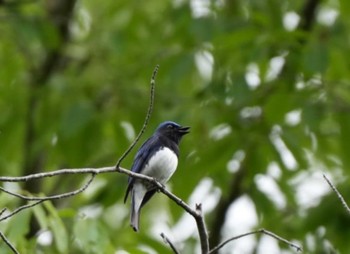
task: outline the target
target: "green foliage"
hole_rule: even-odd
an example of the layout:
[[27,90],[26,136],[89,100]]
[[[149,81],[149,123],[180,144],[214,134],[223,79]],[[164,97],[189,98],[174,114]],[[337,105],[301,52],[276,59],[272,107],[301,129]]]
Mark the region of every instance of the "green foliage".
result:
[[[54,13],[55,7],[67,1],[0,1],[0,33],[0,175],[22,175],[30,173],[29,168],[44,171],[66,168],[101,167],[114,164],[129,145],[143,123],[149,99],[149,79],[156,64],[161,64],[156,83],[156,97],[151,121],[141,142],[148,138],[160,121],[171,120],[193,127],[182,143],[179,167],[169,184],[172,191],[186,202],[203,178],[212,181],[207,196],[214,195],[216,200],[227,201],[226,224],[230,221],[227,211],[242,196],[249,197],[254,204],[257,217],[256,228],[263,227],[287,239],[294,239],[303,245],[306,253],[329,253],[333,249],[341,253],[349,253],[350,218],[322,178],[322,171],[334,178],[345,198],[350,202],[350,190],[347,183],[350,162],[349,152],[350,68],[348,35],[350,6],[348,1],[341,0],[338,7],[330,0],[318,4],[315,17],[302,11],[307,1],[209,1],[202,15],[196,16],[200,8],[184,1],[80,1],[75,4],[72,16]],[[159,194],[143,209],[140,233],[136,234],[128,227],[129,205],[122,205],[127,180],[124,175],[98,175],[86,192],[67,199],[45,203],[30,210],[23,211],[5,222],[0,222],[0,229],[21,253],[117,253],[122,250],[132,253],[172,253],[161,240],[159,222],[172,228],[184,215],[183,210]],[[63,176],[36,182],[38,189],[20,185],[33,194],[50,195],[78,189],[85,181],[83,176]],[[285,205],[279,206],[273,201],[276,194],[266,194],[258,183],[259,176],[266,176],[272,179],[284,197]],[[207,211],[206,218],[211,236],[231,237],[223,231],[214,232],[219,206],[204,198],[192,202],[210,203],[214,208]],[[39,241],[38,235],[28,238],[31,216],[36,218],[40,230],[52,233],[52,242],[46,246]],[[198,235],[193,234],[176,244],[186,253],[195,253]],[[285,14],[295,12],[300,16],[299,25],[289,32],[284,26]],[[0,193],[0,209],[6,207],[12,210],[24,203]],[[333,23],[322,22],[322,12],[329,10],[337,14]],[[282,60],[281,70],[271,74],[271,65]],[[307,193],[311,188],[324,188],[314,198]],[[0,241],[0,253],[11,253],[4,243]],[[122,164],[129,169],[134,151]],[[57,27],[66,22],[68,37]],[[310,19],[311,28],[303,28],[303,23]],[[271,165],[277,166],[277,173],[272,174]],[[281,251],[290,247],[278,244]],[[310,187],[303,192],[302,183]],[[309,198],[306,204],[301,201],[304,197]],[[228,247],[221,253],[231,253]],[[239,227],[235,232],[245,233]],[[210,66],[204,70],[200,64]]]

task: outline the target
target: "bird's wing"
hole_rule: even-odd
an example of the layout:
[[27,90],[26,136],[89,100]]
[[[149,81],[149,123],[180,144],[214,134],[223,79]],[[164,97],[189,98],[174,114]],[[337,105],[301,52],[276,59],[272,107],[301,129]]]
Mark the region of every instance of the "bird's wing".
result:
[[[131,168],[131,171],[137,173],[142,173],[141,170],[142,170],[149,159],[156,151],[160,149],[159,140],[160,142],[160,140],[158,135],[154,135],[148,139],[140,148],[135,157],[134,160],[133,164]],[[128,185],[125,196],[124,200],[124,204],[126,201],[129,193],[132,188],[134,182],[134,178],[133,177],[129,177],[128,181]]]

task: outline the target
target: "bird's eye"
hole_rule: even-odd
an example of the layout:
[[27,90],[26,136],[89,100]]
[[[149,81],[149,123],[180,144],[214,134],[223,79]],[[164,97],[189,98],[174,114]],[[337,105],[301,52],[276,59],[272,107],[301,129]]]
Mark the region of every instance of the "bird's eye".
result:
[[173,129],[174,127],[175,126],[168,124],[170,125],[167,125],[168,130],[169,129]]

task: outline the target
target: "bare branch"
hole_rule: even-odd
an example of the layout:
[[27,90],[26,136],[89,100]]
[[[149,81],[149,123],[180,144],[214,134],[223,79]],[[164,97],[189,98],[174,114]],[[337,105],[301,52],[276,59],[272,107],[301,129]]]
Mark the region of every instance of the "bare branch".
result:
[[[104,173],[115,173],[116,171],[114,166],[110,166],[112,167],[92,168],[78,168],[64,169],[53,171],[41,173],[31,174],[31,175],[15,177],[5,176],[0,177],[0,182],[23,182],[31,180],[44,178],[58,176],[58,175],[79,174],[92,174],[96,175]],[[117,171],[117,172],[141,179],[142,180],[150,181],[151,182],[155,183],[158,182],[154,180],[154,178],[141,174],[135,173],[127,169],[123,168],[120,167]],[[159,183],[155,186],[161,187],[163,186]]]
[[199,235],[201,244],[202,254],[207,254],[209,251],[209,239],[204,220],[202,213],[202,204],[196,204],[196,212],[197,216],[194,217],[196,221]]
[[119,168],[121,163],[130,152],[139,140],[143,134],[147,126],[153,110],[154,99],[155,83],[155,79],[158,72],[159,66],[160,65],[156,65],[151,78],[150,87],[151,85],[150,94],[150,100],[146,116],[144,122],[144,123],[140,131],[135,139],[129,147],[122,155],[118,160],[115,168],[117,169]]
[[213,214],[215,214],[210,226],[209,224],[210,237],[209,246],[217,246],[221,242],[220,233],[222,229],[225,222],[226,215],[232,203],[239,198],[242,194],[246,192],[245,187],[244,180],[247,175],[247,160],[249,162],[248,155],[241,163],[239,170],[234,174],[232,174],[230,182],[228,188],[225,192],[225,195],[221,195],[221,196]]
[[175,254],[180,254],[178,250],[177,250],[175,246],[170,240],[164,233],[161,233],[160,235],[163,239],[165,243],[169,245]]
[[18,254],[20,253],[17,251],[17,250],[6,237],[2,232],[0,232],[0,236],[7,246],[11,249],[13,253]]
[[215,253],[220,249],[230,242],[250,235],[261,233],[272,237],[281,242],[285,243],[291,247],[295,248],[298,252],[302,252],[302,248],[299,246],[277,235],[267,230],[263,229],[261,229],[254,231],[245,233],[228,239],[223,242],[217,246],[210,250],[209,254]]
[[[40,178],[51,177],[64,174],[91,174],[95,175],[103,173],[108,173],[115,172],[115,167],[105,167],[101,168],[92,168],[70,169],[65,169],[54,171],[29,175],[25,176],[15,177],[8,177],[6,176],[0,177],[0,181],[11,182],[20,182],[27,181]],[[153,183],[158,189],[186,211],[194,217],[202,217],[202,215],[199,215],[196,210],[193,209],[187,204],[185,202],[169,191],[160,183],[155,179],[151,177],[142,174],[136,173],[121,167],[117,169],[117,172],[133,177]],[[44,201],[43,199],[39,201]]]
[[42,201],[60,199],[65,198],[76,195],[86,190],[89,185],[91,184],[94,179],[96,175],[97,174],[92,173],[90,179],[80,188],[74,191],[69,192],[61,194],[51,196],[41,197],[32,197],[26,196],[9,191],[1,187],[0,186],[0,190],[1,190],[6,193],[13,196],[29,201],[44,200]]
[[[197,226],[199,234],[202,249],[202,253],[208,253],[209,250],[208,237],[204,220],[201,209],[201,205],[196,205],[196,210],[192,209],[189,205],[175,195],[169,191],[160,183],[155,179],[151,177],[141,174],[135,173],[129,170],[123,168],[107,167],[101,168],[93,168],[71,169],[64,169],[50,172],[40,173],[25,176],[15,177],[0,177],[0,181],[13,182],[27,181],[40,178],[51,177],[64,174],[92,174],[92,176],[88,182],[81,188],[73,192],[62,194],[60,195],[71,196],[68,194],[75,195],[85,190],[89,185],[97,174],[105,173],[118,172],[136,178],[147,181],[152,183],[164,194],[191,215],[195,219]],[[7,193],[22,198],[30,200],[40,200],[35,203],[22,206],[13,211],[12,213],[4,217],[0,218],[0,221],[6,220],[22,210],[32,207],[39,204],[44,201],[50,199],[49,197],[45,198],[27,197],[7,191]],[[50,196],[54,198],[52,199],[63,198],[58,195],[54,196]]]
[[[24,182],[36,179],[39,179],[61,175],[70,174],[93,174],[108,173],[115,172],[115,168],[113,167],[104,167],[100,168],[80,168],[62,169],[54,171],[39,173],[32,174],[24,176],[13,177],[7,176],[1,176],[0,178],[0,182]],[[121,167],[121,172],[125,171],[129,171],[126,169],[122,169]]]
[[327,178],[325,174],[323,174],[324,179],[326,180],[329,185],[336,194],[338,198],[342,204],[343,206],[350,215],[350,209],[342,195],[340,193],[332,182]]

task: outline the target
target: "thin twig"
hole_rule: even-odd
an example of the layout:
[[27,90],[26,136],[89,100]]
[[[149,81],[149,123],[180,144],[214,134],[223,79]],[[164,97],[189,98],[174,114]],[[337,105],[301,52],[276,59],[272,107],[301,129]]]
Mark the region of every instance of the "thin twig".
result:
[[283,242],[291,247],[295,248],[298,252],[302,252],[302,247],[299,246],[277,235],[270,231],[264,229],[260,229],[259,231],[264,234],[272,237],[279,241]]
[[272,237],[279,241],[280,241],[290,246],[291,247],[295,248],[298,252],[302,252],[302,248],[299,246],[277,235],[267,230],[263,229],[261,229],[254,231],[245,233],[228,239],[223,242],[215,247],[211,250],[210,250],[209,254],[215,253],[224,246],[230,242],[250,235],[261,233]]
[[76,195],[86,190],[89,185],[91,184],[94,179],[96,175],[97,174],[92,173],[90,179],[80,188],[74,191],[68,192],[66,193],[49,196],[43,197],[31,197],[15,193],[0,187],[0,190],[10,195],[20,198],[24,200],[31,201],[44,200],[42,201],[60,199],[65,198]]
[[325,174],[323,174],[324,179],[326,180],[329,185],[336,194],[338,198],[341,202],[343,206],[350,215],[350,209],[342,195],[340,193],[332,182],[327,178]]
[[178,250],[177,250],[175,246],[170,240],[164,233],[161,233],[160,235],[166,244],[168,244],[172,250],[175,254],[180,254]]
[[44,200],[40,200],[38,201],[30,204],[24,205],[19,207],[9,214],[5,215],[7,216],[1,217],[0,218],[0,222],[5,220],[13,216],[21,211],[35,206],[40,204],[40,203],[44,202]]
[[17,251],[17,250],[6,237],[2,232],[0,232],[0,236],[7,246],[11,249],[13,253],[18,254],[20,253]]
[[0,212],[0,217],[1,217],[3,213],[7,210],[7,208],[3,208]]
[[118,160],[115,167],[115,170],[117,170],[121,167],[120,166],[121,163],[130,152],[139,140],[143,134],[147,126],[153,110],[154,101],[155,81],[156,76],[158,72],[159,66],[160,65],[156,65],[151,78],[150,87],[151,85],[150,94],[150,99],[149,104],[143,126],[135,139],[129,147],[122,155]]
[[210,250],[209,254],[214,253],[223,247],[230,242],[246,236],[254,234],[261,233],[258,230],[256,231],[254,231],[242,234],[228,239],[218,245],[212,249]]

